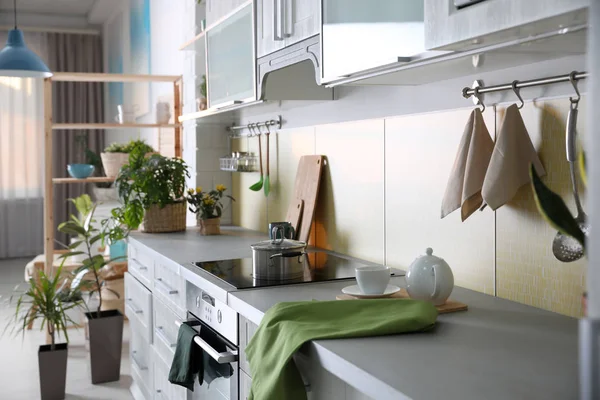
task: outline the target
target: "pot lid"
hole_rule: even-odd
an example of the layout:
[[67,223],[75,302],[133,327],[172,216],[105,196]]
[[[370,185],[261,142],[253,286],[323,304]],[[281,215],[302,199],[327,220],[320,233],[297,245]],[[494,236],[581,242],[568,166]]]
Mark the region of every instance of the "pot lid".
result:
[[253,250],[283,250],[305,248],[307,243],[299,241],[288,239],[275,239],[273,240],[267,240],[251,245]]
[[430,266],[435,264],[442,265],[449,266],[446,261],[442,258],[433,255],[433,248],[426,248],[426,254],[418,257],[411,263],[410,268],[415,267],[426,266]]

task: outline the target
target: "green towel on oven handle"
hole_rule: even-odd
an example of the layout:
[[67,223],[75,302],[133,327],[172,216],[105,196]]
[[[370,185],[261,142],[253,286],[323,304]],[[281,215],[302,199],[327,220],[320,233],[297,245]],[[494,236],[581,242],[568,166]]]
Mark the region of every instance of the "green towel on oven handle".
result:
[[194,337],[199,334],[195,329],[187,324],[183,323],[179,328],[176,348],[169,374],[168,379],[172,384],[180,385],[192,391],[194,390],[194,381],[198,375],[203,376],[203,352],[201,348],[194,343]]
[[320,339],[350,338],[389,335],[426,330],[434,326],[438,312],[431,303],[409,299],[374,299],[369,300],[287,302],[277,304],[266,312],[257,331],[246,348],[246,353],[252,374],[252,385],[249,400],[307,400],[304,384],[292,356],[305,342]]

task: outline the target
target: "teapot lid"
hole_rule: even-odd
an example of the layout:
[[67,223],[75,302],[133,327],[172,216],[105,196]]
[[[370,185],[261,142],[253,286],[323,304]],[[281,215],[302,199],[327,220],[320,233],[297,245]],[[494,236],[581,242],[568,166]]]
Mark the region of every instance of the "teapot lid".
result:
[[411,267],[423,264],[427,265],[436,264],[443,264],[448,265],[446,261],[443,258],[439,257],[433,255],[433,249],[429,246],[425,251],[426,255],[421,255],[415,259],[411,265]]

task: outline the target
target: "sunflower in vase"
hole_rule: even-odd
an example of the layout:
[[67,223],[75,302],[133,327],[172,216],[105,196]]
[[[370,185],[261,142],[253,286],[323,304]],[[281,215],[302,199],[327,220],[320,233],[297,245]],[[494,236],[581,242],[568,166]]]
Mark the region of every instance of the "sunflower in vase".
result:
[[196,214],[197,218],[197,223],[200,228],[201,235],[220,235],[220,219],[225,208],[223,204],[223,197],[235,201],[233,197],[224,193],[227,189],[224,185],[220,184],[212,190],[204,192],[201,187],[193,188],[189,188],[186,196],[190,211]]

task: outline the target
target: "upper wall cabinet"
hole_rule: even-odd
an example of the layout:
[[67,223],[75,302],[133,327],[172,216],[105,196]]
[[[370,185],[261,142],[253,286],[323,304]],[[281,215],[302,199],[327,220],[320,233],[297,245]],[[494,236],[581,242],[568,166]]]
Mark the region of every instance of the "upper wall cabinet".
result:
[[426,28],[425,43],[427,49],[462,50],[467,50],[509,41],[518,38],[524,38],[563,28],[587,23],[587,14],[586,9],[589,4],[590,0],[425,0],[425,24]]
[[409,61],[415,56],[425,52],[424,28],[424,7],[423,0],[378,0],[376,6],[371,2],[360,0],[322,0],[323,7],[322,24],[322,60],[321,81],[326,83],[369,69],[401,61]]
[[209,108],[217,108],[256,100],[256,93],[254,33],[254,15],[253,2],[251,1],[218,24],[209,28],[206,34],[207,70],[207,81],[208,103]]
[[257,0],[257,54],[259,58],[317,34],[320,32],[320,14],[321,0]]
[[204,0],[206,3],[206,23],[208,27],[218,22],[232,12],[248,0]]

